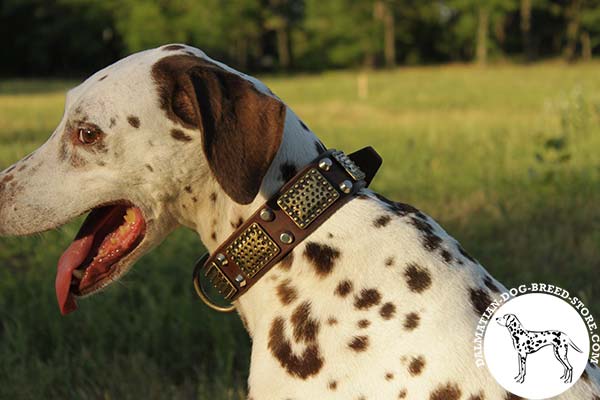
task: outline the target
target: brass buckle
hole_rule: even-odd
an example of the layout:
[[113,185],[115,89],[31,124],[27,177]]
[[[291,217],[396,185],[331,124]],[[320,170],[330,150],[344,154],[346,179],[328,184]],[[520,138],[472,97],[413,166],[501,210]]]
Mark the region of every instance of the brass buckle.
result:
[[[201,272],[203,268],[205,263],[209,256],[209,253],[207,253],[203,256],[196,262],[193,273],[193,283],[197,294],[200,298],[207,306],[216,311],[225,313],[229,313],[234,311],[236,307],[233,304],[229,306],[221,306],[211,300],[204,290],[201,283],[200,278]],[[209,269],[205,275],[206,277],[211,272],[212,268],[218,268],[215,266]]]

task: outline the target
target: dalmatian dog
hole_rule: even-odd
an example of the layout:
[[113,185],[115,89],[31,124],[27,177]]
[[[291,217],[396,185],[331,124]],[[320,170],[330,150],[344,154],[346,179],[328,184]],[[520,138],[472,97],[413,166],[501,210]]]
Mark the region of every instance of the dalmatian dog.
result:
[[[89,211],[81,230],[59,261],[55,283],[58,302],[63,314],[74,310],[78,299],[97,293],[122,277],[134,263],[180,225],[194,229],[211,253],[289,179],[326,149],[312,131],[263,83],[214,60],[195,47],[173,44],[131,55],[95,73],[67,94],[64,116],[55,131],[40,148],[0,173],[0,235],[29,235],[58,227]],[[366,189],[331,216],[234,304],[252,339],[249,400],[318,399],[399,399],[517,399],[498,385],[487,369],[476,367],[472,340],[479,320],[488,305],[504,288],[431,218],[412,206],[392,201]],[[584,377],[559,398],[589,400],[600,396],[597,368],[590,365]]]
[[560,362],[564,369],[563,377],[561,376],[565,383],[570,383],[572,380],[572,372],[573,368],[569,362],[567,355],[569,346],[581,354],[582,352],[565,333],[557,330],[539,331],[535,331],[525,330],[515,314],[508,314],[495,318],[498,324],[507,328],[510,334],[514,347],[518,354],[519,368],[519,372],[515,379],[518,383],[523,383],[526,375],[526,365],[527,355],[534,353],[546,346],[552,345],[555,358]]

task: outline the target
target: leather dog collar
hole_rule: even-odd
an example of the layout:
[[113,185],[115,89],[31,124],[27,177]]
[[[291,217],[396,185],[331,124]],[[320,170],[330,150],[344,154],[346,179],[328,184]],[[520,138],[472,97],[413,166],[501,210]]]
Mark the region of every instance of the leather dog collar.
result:
[[280,261],[328,218],[358,193],[360,189],[368,186],[382,163],[382,159],[372,147],[366,147],[347,156],[341,151],[329,150],[321,154],[298,173],[267,201],[211,255],[207,253],[197,261],[193,275],[194,286],[200,298],[212,309],[223,312],[230,312],[235,309],[235,305],[221,306],[211,300],[204,290],[200,280],[202,275],[208,279],[226,301],[233,302],[245,293],[269,270]]

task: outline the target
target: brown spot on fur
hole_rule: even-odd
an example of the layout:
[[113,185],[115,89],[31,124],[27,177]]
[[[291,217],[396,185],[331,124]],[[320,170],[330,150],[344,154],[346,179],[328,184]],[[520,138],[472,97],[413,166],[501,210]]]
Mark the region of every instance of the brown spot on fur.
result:
[[323,277],[329,274],[333,268],[335,260],[340,256],[339,250],[327,245],[314,242],[308,242],[305,247],[304,256],[311,262],[319,276]]
[[393,265],[395,260],[396,259],[392,256],[387,258],[386,258],[385,262],[384,260],[385,266],[389,267]]
[[14,176],[10,174],[6,175],[5,175],[1,182],[4,183],[11,181],[13,178],[14,180]]
[[407,284],[411,291],[418,293],[421,293],[427,289],[431,286],[431,278],[430,274],[428,270],[416,264],[412,263],[406,267],[404,274]]
[[211,234],[211,239],[214,241],[216,241],[217,238],[216,233],[214,230]]
[[396,308],[394,304],[390,302],[388,302],[383,305],[380,310],[380,314],[383,319],[388,320],[392,318],[395,314],[396,312]]
[[191,186],[188,185],[184,187],[184,190],[189,193],[193,193],[192,192]]
[[444,385],[439,385],[430,395],[429,400],[458,400],[461,396],[461,391],[457,384],[453,383],[448,383]]
[[300,120],[298,120],[303,129],[307,131],[311,131],[310,130],[304,122]]
[[107,78],[108,75],[105,75],[100,78],[99,77],[99,81],[102,81]]
[[422,232],[422,241],[423,245],[427,250],[432,251],[436,250],[441,245],[442,239],[434,233],[433,227],[427,222],[421,219],[415,217],[411,217],[410,220],[411,224],[417,228],[418,230]]
[[302,342],[309,343],[315,341],[317,335],[319,330],[319,322],[311,317],[311,303],[307,301],[299,305],[292,314],[291,319],[294,337],[297,342]]
[[425,360],[423,356],[419,356],[417,357],[413,357],[410,363],[409,362],[408,370],[411,375],[414,376],[420,375],[425,365]]
[[457,247],[461,255],[462,255],[470,261],[476,264],[477,264],[477,260],[475,259],[470,255],[459,245],[457,245]]
[[278,285],[277,289],[277,293],[282,304],[287,305],[291,303],[297,299],[298,295],[297,290],[291,285],[291,281],[288,279]]
[[28,165],[24,164],[20,166],[17,171],[20,172],[24,171],[27,167],[27,166]]
[[420,320],[420,316],[417,313],[413,312],[406,315],[405,318],[403,325],[406,330],[411,331],[417,328],[419,324]]
[[369,338],[366,336],[356,336],[348,343],[348,347],[357,352],[361,352],[365,351],[368,347],[369,343]]
[[357,324],[359,328],[363,329],[369,327],[371,323],[370,321],[366,319],[359,320]]
[[333,317],[329,317],[327,321],[327,324],[331,326],[336,325],[338,323],[337,319]]
[[406,389],[402,389],[402,391],[401,389],[398,395],[398,399],[402,399],[406,398],[407,394],[407,390]]
[[352,291],[353,287],[353,285],[351,281],[345,280],[340,282],[336,288],[335,293],[337,295],[341,297],[345,297]]
[[[505,400],[523,400],[523,398],[519,396],[509,392],[506,392]],[[595,399],[594,399],[592,400],[597,400]]]
[[495,293],[500,293],[501,291],[498,287],[493,281],[491,277],[492,276],[486,275],[484,279],[484,283],[488,289]]
[[480,288],[476,289],[472,288],[469,290],[470,300],[474,310],[478,316],[484,315],[483,314],[492,301],[487,292]]
[[113,117],[110,118],[109,128],[113,128],[116,124],[116,119]]
[[192,138],[179,129],[172,129],[170,133],[172,138],[179,141],[185,142],[189,142],[193,139]]
[[384,227],[391,221],[391,217],[388,215],[383,215],[379,217],[373,222],[373,225],[378,228],[383,227]]
[[317,152],[317,154],[320,154],[326,151],[326,147],[325,146],[322,142],[318,141],[316,141],[315,144],[315,148]]
[[385,379],[388,381],[390,381],[394,378],[394,374],[390,372],[387,372],[385,375]]
[[333,380],[331,380],[328,384],[328,389],[332,391],[335,391],[337,388],[337,381]]
[[445,262],[447,263],[451,263],[452,261],[452,256],[450,252],[445,249],[444,248],[441,252],[441,255]]
[[133,127],[137,129],[138,128],[140,127],[140,121],[138,117],[131,115],[127,117],[127,119],[128,123]]
[[289,252],[283,259],[282,258],[279,264],[281,268],[287,271],[289,271],[291,268],[293,263],[294,257],[294,256],[293,252]]
[[173,44],[171,45],[167,45],[163,47],[162,46],[162,50],[167,51],[175,51],[184,49],[185,47],[181,45]]
[[296,355],[292,350],[290,341],[285,338],[285,322],[283,318],[279,317],[273,321],[270,331],[268,346],[274,357],[278,360],[280,364],[290,375],[305,379],[318,373],[322,368],[324,362],[320,354],[320,351],[316,343],[312,343],[307,346],[300,356]]
[[217,199],[217,194],[214,192],[212,192],[209,197],[211,202],[215,203]]
[[154,172],[154,170],[152,166],[148,164],[145,165],[145,166],[150,172]]
[[280,166],[281,178],[284,182],[287,182],[291,180],[297,173],[297,169],[294,165],[287,162],[285,162]]
[[375,289],[364,289],[360,291],[360,295],[355,296],[355,300],[354,304],[355,308],[360,310],[364,310],[368,309],[373,306],[379,304],[381,300],[381,294]]
[[237,229],[243,225],[244,221],[245,220],[241,217],[239,217],[237,221],[234,221],[230,222],[232,228]]

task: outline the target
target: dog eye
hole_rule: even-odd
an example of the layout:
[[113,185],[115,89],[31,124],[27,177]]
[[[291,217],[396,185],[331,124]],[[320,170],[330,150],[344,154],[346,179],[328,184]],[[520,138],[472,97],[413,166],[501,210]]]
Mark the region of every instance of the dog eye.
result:
[[78,131],[78,137],[80,142],[84,144],[91,144],[95,143],[98,139],[99,137],[99,132],[91,128],[87,127],[80,127]]

